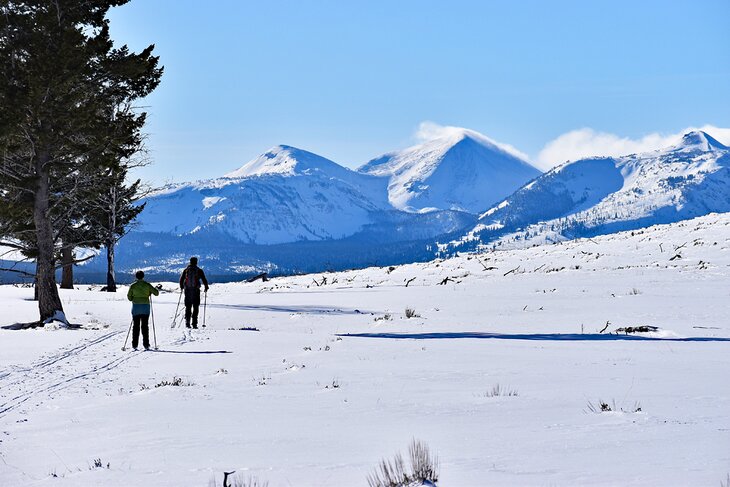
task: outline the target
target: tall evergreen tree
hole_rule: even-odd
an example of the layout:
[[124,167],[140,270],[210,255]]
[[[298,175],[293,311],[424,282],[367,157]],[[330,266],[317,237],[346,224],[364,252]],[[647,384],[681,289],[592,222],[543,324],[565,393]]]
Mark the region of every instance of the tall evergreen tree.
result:
[[16,230],[22,226],[14,218],[31,218],[37,269],[37,289],[40,319],[46,319],[63,310],[55,280],[56,246],[60,233],[56,219],[73,208],[81,194],[80,188],[98,184],[99,165],[113,168],[138,150],[143,142],[141,132],[146,114],[133,109],[134,101],[146,96],[159,84],[162,72],[151,46],[139,53],[131,53],[126,46],[115,48],[110,38],[107,16],[109,8],[125,4],[128,0],[0,0],[0,192],[12,195],[19,208],[1,213],[10,216],[10,228]]
[[114,169],[110,169],[108,174],[102,179],[103,182],[93,202],[94,208],[92,215],[92,225],[99,234],[100,242],[106,251],[107,261],[107,283],[106,288],[108,292],[116,292],[115,259],[115,247],[119,240],[125,235],[136,218],[144,209],[144,204],[136,204],[142,195],[140,188],[140,179],[127,185],[126,178],[126,171],[124,167],[119,167]]

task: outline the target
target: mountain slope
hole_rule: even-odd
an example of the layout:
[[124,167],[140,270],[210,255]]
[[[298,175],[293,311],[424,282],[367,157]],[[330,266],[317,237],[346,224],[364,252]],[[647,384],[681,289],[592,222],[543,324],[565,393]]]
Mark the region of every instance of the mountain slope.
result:
[[205,231],[217,231],[244,243],[272,244],[304,240],[336,239],[351,235],[374,221],[372,213],[389,209],[383,180],[351,171],[315,154],[288,146],[278,146],[223,178],[166,187],[146,199],[147,206],[140,218],[139,231],[182,235]]
[[686,134],[678,145],[657,151],[614,158],[590,158],[564,164],[550,171],[519,190],[480,216],[479,223],[459,240],[448,244],[443,248],[461,250],[474,249],[499,239],[499,245],[522,245],[582,236],[589,236],[642,227],[659,223],[668,223],[711,213],[730,211],[730,150],[703,131]]
[[[413,214],[394,209],[387,198],[387,178],[357,173],[313,153],[287,146],[277,146],[222,178],[170,186],[160,189],[145,200],[146,208],[139,218],[139,223],[120,243],[117,253],[117,263],[120,273],[142,268],[152,275],[175,275],[191,255],[198,255],[205,261],[207,270],[228,278],[258,270],[281,273],[290,273],[359,267],[379,263],[383,265],[430,259],[433,255],[432,245],[436,236],[455,235],[476,223],[476,215],[453,211],[438,211],[425,214]],[[105,259],[97,258],[82,270],[89,275],[98,272]]]
[[512,192],[528,181],[540,175],[540,171],[501,146],[474,131],[460,129],[447,135],[401,151],[389,153],[372,160],[358,169],[361,173],[389,177],[388,193],[390,201],[394,207],[407,211],[424,211],[432,209],[451,209],[478,213]]

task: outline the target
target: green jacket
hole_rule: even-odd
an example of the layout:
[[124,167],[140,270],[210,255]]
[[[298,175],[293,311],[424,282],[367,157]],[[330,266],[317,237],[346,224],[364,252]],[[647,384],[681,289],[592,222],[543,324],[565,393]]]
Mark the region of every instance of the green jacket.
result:
[[138,280],[129,287],[127,298],[135,304],[150,304],[150,295],[159,295],[159,291],[149,283],[143,280]]

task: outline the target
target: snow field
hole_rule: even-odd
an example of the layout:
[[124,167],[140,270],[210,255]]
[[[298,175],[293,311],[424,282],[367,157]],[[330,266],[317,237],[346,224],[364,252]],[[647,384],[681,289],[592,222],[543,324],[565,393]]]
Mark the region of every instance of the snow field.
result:
[[[222,472],[233,470],[279,486],[361,486],[380,460],[405,451],[412,437],[423,440],[440,459],[440,486],[531,485],[718,485],[730,471],[730,391],[726,385],[730,362],[730,285],[730,215],[713,215],[677,224],[546,246],[402,266],[275,279],[266,283],[213,285],[208,297],[207,327],[184,339],[182,330],[169,328],[179,298],[173,284],[153,303],[160,352],[120,352],[130,319],[125,289],[113,295],[81,288],[61,294],[68,316],[84,330],[0,331],[0,485],[207,485],[213,477],[222,486]],[[26,321],[36,313],[30,289],[1,286],[6,322]],[[618,327],[658,325],[654,338],[607,334]],[[593,413],[587,409],[601,401],[624,411]],[[496,385],[518,395],[489,397]],[[179,376],[183,385],[154,387]],[[405,308],[414,309],[418,317],[404,318]]]

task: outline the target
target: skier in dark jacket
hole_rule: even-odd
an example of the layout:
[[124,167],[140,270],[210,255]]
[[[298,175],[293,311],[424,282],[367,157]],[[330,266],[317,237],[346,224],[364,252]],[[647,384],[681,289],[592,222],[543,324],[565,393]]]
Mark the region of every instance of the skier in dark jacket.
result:
[[132,345],[133,349],[137,350],[139,341],[140,327],[143,337],[143,345],[146,351],[150,348],[148,323],[151,308],[150,301],[151,294],[158,295],[160,291],[144,280],[144,271],[138,271],[135,276],[137,280],[130,287],[127,294],[128,300],[133,302],[132,312],[134,327],[133,326]]
[[197,257],[191,257],[189,266],[183,272],[180,278],[180,288],[185,292],[185,320],[187,328],[191,328],[191,316],[192,318],[192,328],[197,329],[198,317],[200,301],[200,294],[201,280],[206,294],[209,288],[208,282],[202,269],[197,266],[198,261]]

